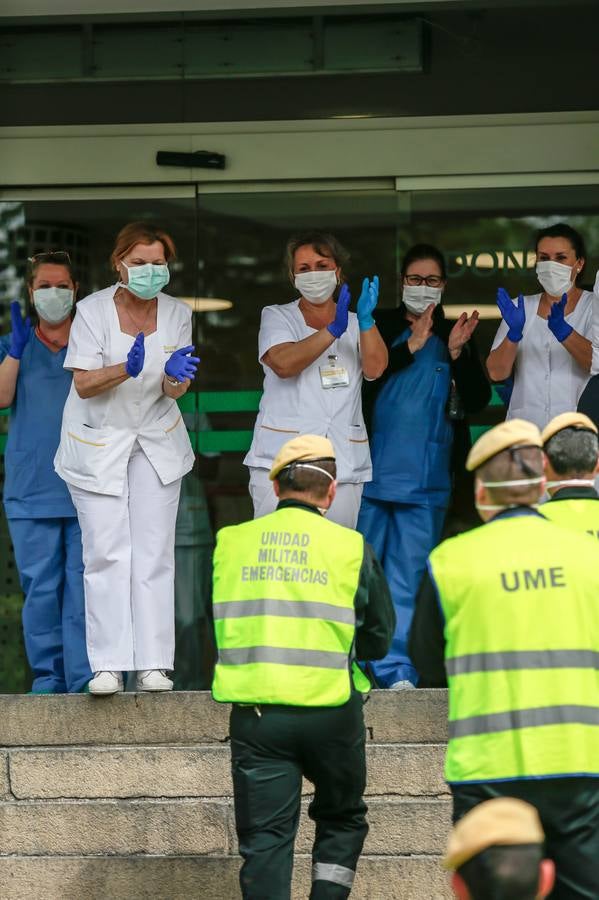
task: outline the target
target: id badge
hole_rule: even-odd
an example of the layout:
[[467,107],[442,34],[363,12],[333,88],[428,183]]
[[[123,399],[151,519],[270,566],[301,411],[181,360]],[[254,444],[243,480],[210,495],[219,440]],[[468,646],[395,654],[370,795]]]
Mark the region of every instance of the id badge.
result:
[[340,387],[344,387],[349,385],[349,375],[348,371],[339,358],[333,354],[328,356],[329,361],[328,365],[319,366],[322,389],[328,389]]

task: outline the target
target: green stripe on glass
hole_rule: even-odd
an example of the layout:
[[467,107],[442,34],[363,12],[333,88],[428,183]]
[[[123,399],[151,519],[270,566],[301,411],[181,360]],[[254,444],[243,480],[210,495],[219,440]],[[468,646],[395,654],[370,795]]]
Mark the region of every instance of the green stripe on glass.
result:
[[591,650],[537,650],[533,651],[506,651],[469,654],[452,658],[446,659],[446,669],[449,676],[456,676],[480,672],[487,672],[508,670],[567,668],[582,668],[599,669],[599,652]]
[[256,616],[276,616],[292,618],[302,618],[319,619],[351,625],[355,625],[355,614],[353,608],[346,608],[322,602],[265,599],[219,602],[213,604],[213,615],[215,619],[221,619],[240,618]]
[[474,426],[470,426],[470,434],[472,444],[477,440],[487,431],[494,426],[490,425],[476,425]]
[[222,665],[242,665],[256,663],[265,663],[335,669],[339,670],[348,668],[349,662],[347,653],[332,651],[308,650],[293,648],[285,648],[265,646],[219,649],[218,663]]
[[203,392],[198,392],[198,408],[200,412],[250,412],[258,409],[262,393],[259,389],[252,391],[243,391]]
[[449,722],[449,738],[454,739],[505,731],[512,731],[526,728],[568,724],[599,726],[599,708],[594,706],[570,705],[560,705],[547,707],[523,709],[470,717]]
[[246,451],[249,449],[253,435],[253,431],[248,430],[246,431],[202,431],[198,433],[198,452],[221,452]]
[[197,393],[189,391],[176,401],[182,413],[192,413],[196,411],[197,405]]

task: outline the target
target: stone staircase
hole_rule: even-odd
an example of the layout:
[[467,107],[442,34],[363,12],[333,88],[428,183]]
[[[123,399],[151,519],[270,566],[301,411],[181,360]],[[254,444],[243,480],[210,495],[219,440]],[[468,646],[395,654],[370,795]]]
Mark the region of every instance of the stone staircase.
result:
[[[98,700],[87,695],[57,696],[0,695],[0,899],[5,900],[231,900],[240,897],[227,738],[228,708],[213,702],[208,694],[179,692],[168,695],[128,694]],[[442,775],[446,721],[446,691],[374,692],[365,708],[368,737],[368,796],[370,829],[352,897],[359,900],[445,900],[451,896],[440,862],[450,822],[450,802]],[[297,839],[293,899],[308,897],[312,824],[304,814]]]

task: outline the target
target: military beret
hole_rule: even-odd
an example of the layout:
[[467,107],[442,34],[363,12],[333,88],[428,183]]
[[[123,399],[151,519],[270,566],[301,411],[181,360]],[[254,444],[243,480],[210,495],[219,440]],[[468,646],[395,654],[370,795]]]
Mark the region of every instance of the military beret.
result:
[[321,436],[306,434],[294,438],[283,445],[274,459],[269,475],[270,480],[274,480],[282,469],[294,462],[301,461],[308,461],[328,459],[335,461],[335,452],[332,444],[329,439]]
[[447,869],[457,869],[479,853],[492,846],[505,845],[542,844],[545,837],[537,810],[531,805],[521,800],[507,797],[500,797],[480,803],[458,821],[449,836],[444,864]]
[[572,428],[591,431],[598,435],[598,429],[591,419],[583,413],[575,412],[565,412],[553,418],[547,425],[542,433],[543,446],[558,432],[567,428]]
[[502,451],[515,446],[532,446],[542,448],[541,434],[537,426],[526,420],[514,418],[506,421],[484,433],[471,448],[466,461],[466,467],[469,472],[478,468],[484,463]]

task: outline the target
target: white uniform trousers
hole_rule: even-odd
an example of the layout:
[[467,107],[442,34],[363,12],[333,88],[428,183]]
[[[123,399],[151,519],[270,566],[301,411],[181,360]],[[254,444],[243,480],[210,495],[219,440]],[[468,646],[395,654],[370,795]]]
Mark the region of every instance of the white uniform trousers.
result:
[[[347,527],[355,529],[357,522],[363,488],[363,483],[338,483],[336,497],[326,515],[327,519]],[[276,508],[278,501],[268,474],[269,470],[259,467],[250,467],[250,475],[249,490],[254,508],[254,519],[272,513]]]
[[125,488],[122,496],[112,496],[87,491],[73,485],[68,485],[79,518],[83,547],[87,648],[92,671],[136,671],[152,669],[174,669],[174,559],[175,527],[180,493],[181,479],[164,486],[140,446],[136,443],[129,460]]

